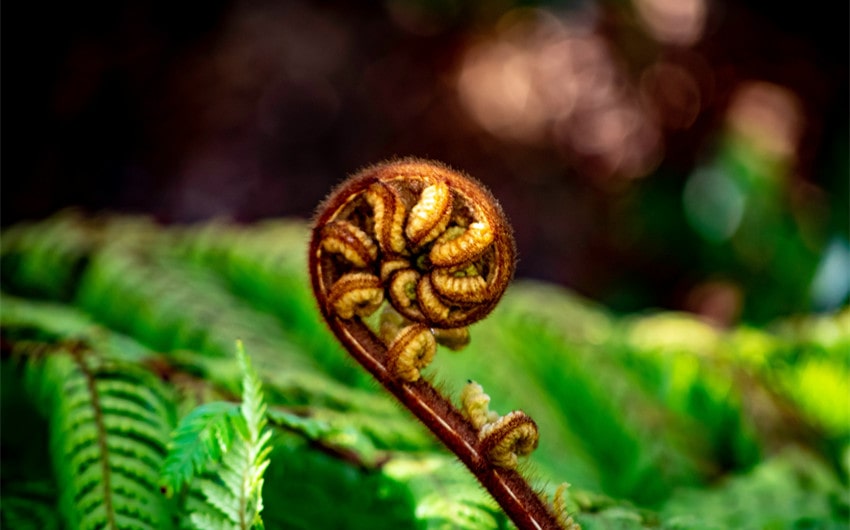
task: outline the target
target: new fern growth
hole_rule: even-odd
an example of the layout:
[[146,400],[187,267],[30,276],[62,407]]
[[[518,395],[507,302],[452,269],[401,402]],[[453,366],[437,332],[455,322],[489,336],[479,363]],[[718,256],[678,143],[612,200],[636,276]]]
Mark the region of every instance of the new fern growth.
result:
[[269,464],[271,430],[268,426],[267,407],[262,394],[262,385],[240,342],[237,350],[242,373],[242,403],[212,402],[199,406],[183,418],[173,433],[162,473],[162,488],[168,496],[180,491],[185,498],[188,521],[184,521],[183,527],[203,529],[242,530],[264,528],[260,514],[263,508],[262,499],[263,475]]
[[462,413],[420,373],[433,359],[438,344],[460,350],[469,341],[467,326],[485,317],[495,307],[511,280],[515,265],[515,246],[510,226],[498,203],[480,183],[438,163],[408,159],[369,167],[337,188],[321,207],[313,231],[309,252],[311,280],[320,310],[333,332],[357,361],[418,418],[473,472],[519,528],[562,528],[558,514],[530,486],[517,469],[517,457],[530,453],[537,445],[537,425],[521,410],[501,417],[495,414],[479,415],[480,407],[466,404]]

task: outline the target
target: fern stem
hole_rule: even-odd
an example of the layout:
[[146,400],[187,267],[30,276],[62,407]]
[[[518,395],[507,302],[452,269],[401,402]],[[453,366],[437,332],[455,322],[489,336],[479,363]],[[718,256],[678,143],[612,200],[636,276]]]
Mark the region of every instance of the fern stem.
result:
[[493,467],[480,451],[477,433],[456,407],[423,378],[414,383],[404,383],[391,376],[383,361],[387,354],[387,347],[377,339],[365,324],[358,320],[344,320],[336,317],[329,320],[331,327],[357,361],[425,425],[457,456],[494,498],[513,522],[521,529],[561,530],[561,526],[553,512],[518,471]]

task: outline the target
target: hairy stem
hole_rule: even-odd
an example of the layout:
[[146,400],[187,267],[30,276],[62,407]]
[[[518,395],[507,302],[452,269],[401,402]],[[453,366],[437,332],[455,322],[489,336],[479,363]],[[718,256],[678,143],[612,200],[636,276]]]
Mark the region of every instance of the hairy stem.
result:
[[525,479],[516,470],[502,469],[492,466],[478,450],[479,443],[477,434],[466,418],[428,382],[422,379],[414,383],[399,382],[391,376],[384,363],[388,350],[361,321],[333,318],[329,321],[332,329],[345,345],[350,354],[425,425],[436,435],[438,439],[462,461],[494,498],[513,522],[521,529],[562,529],[558,519]]

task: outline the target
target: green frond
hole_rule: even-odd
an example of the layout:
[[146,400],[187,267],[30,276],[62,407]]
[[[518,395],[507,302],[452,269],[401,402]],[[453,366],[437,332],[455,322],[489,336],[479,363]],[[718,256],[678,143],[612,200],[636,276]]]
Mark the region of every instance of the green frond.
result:
[[0,241],[1,265],[4,282],[13,284],[20,293],[30,295],[45,296],[55,299],[67,299],[72,296],[86,256],[96,244],[94,233],[87,227],[83,216],[78,212],[68,210],[40,223],[30,224],[21,224],[5,231]]
[[[232,528],[242,530],[253,528],[262,508],[261,498],[263,481],[262,475],[269,463],[267,449],[257,453],[255,447],[242,437],[237,437],[231,447],[225,454],[213,477],[200,477],[196,486],[203,494],[207,503],[213,507],[221,520],[221,528]],[[207,517],[206,522],[212,522]]]
[[[359,388],[371,388],[371,378],[351,363],[342,362],[347,356],[325,325],[316,309],[308,275],[304,265],[303,251],[309,242],[309,225],[302,220],[292,219],[267,220],[249,228],[217,222],[204,223],[182,231],[174,246],[176,253],[187,261],[213,271],[226,280],[233,292],[248,300],[264,314],[274,315],[287,332],[288,338],[310,354],[334,380]],[[256,347],[245,341],[256,363],[258,356]]]
[[58,342],[48,358],[28,362],[25,378],[35,397],[45,403],[50,422],[50,448],[60,493],[59,502],[64,518],[72,528],[169,528],[172,510],[159,493],[157,478],[165,453],[163,438],[170,430],[173,413],[168,409],[172,406],[158,380],[137,366],[104,359],[78,342],[66,350],[63,342]]
[[208,270],[179,261],[167,255],[138,256],[119,247],[106,247],[92,256],[77,293],[76,303],[101,321],[117,330],[130,334],[150,347],[165,351],[189,349],[211,357],[232,358],[233,343],[242,338],[254,358],[271,359],[286,370],[301,371],[315,369],[315,361],[291,342],[273,317],[250,307],[247,303],[230,292],[222,280]]
[[678,520],[684,526],[703,524],[716,528],[847,528],[850,505],[846,484],[841,484],[819,456],[805,450],[797,448],[786,450],[767,461],[763,462],[747,473],[735,476],[711,489],[681,489],[669,500],[661,514],[668,520]]
[[[217,506],[233,506],[234,498],[239,509],[237,521],[241,529],[252,528],[259,519],[259,515],[262,508],[262,476],[270,462],[268,456],[271,449],[269,443],[271,432],[267,427],[266,406],[262,393],[262,385],[247,356],[240,341],[237,346],[237,353],[243,372],[243,401],[240,409],[248,436],[239,437],[222,460],[219,475],[231,494],[230,502],[223,498],[218,498]],[[203,487],[209,501],[214,502],[210,495],[217,495],[221,492],[208,481]]]
[[[48,302],[23,299],[0,292],[0,324],[4,335],[14,342],[19,347],[31,340],[30,345],[50,345],[52,349],[71,346],[82,343],[105,358],[121,361],[121,369],[139,369],[137,365],[127,363],[138,363],[157,356],[132,338],[111,331],[98,324],[91,317],[80,311],[67,306]],[[107,370],[109,366],[102,366],[100,370]],[[154,403],[163,401],[157,398]]]
[[165,392],[149,392],[151,388],[161,383],[132,366],[122,373],[120,381],[110,380],[108,374],[99,374],[86,357],[95,354],[83,351],[72,360],[68,355],[59,354],[47,359],[41,367],[43,386],[53,385],[51,427],[51,448],[53,462],[60,488],[60,505],[71,528],[169,528],[173,509],[160,494],[157,479],[165,453],[164,441],[170,429],[169,415],[158,416],[152,411],[168,409],[169,403],[161,402],[145,408],[139,400],[154,398]]
[[202,511],[190,513],[189,520],[196,528],[232,528],[240,530],[261,527],[263,475],[269,463],[271,431],[267,426],[267,406],[263,397],[262,383],[253,368],[241,342],[237,346],[237,357],[242,370],[242,401],[240,405],[217,402],[202,405],[190,412],[179,424],[173,435],[163,472],[162,482],[169,491],[175,491],[191,481],[190,499],[196,491],[201,493],[208,507]]
[[232,446],[234,435],[230,422],[239,409],[237,404],[225,402],[211,402],[198,406],[182,419],[172,434],[168,447],[168,455],[165,460],[161,476],[162,484],[169,496],[182,489],[183,485],[190,483],[193,477],[202,473],[221,460],[223,455]]

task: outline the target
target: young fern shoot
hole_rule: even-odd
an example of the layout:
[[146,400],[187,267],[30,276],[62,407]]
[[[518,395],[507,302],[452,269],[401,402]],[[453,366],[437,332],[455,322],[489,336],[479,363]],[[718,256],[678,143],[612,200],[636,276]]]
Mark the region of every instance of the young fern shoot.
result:
[[[441,440],[466,465],[520,529],[561,529],[556,512],[537,494],[517,470],[517,457],[530,453],[537,445],[537,424],[523,412],[515,411],[501,417],[487,410],[480,385],[464,391],[463,413],[424,378],[421,372],[433,359],[438,343],[459,350],[469,341],[468,326],[490,314],[513,277],[516,251],[511,228],[496,199],[478,182],[439,163],[414,159],[405,159],[368,167],[339,186],[320,207],[309,248],[309,265],[312,284],[323,318],[352,356]],[[377,325],[368,317],[377,314]]]

